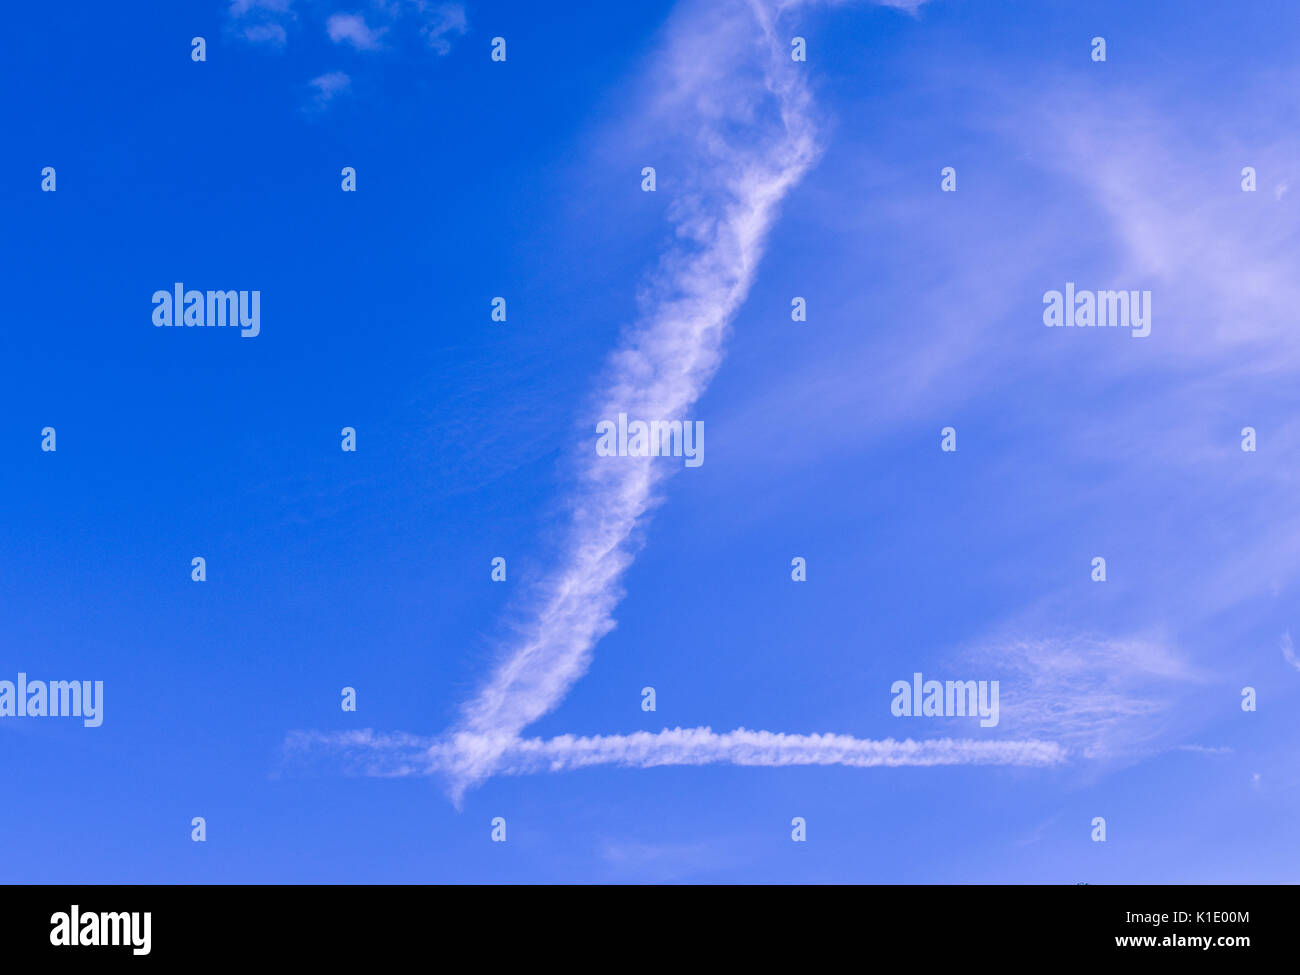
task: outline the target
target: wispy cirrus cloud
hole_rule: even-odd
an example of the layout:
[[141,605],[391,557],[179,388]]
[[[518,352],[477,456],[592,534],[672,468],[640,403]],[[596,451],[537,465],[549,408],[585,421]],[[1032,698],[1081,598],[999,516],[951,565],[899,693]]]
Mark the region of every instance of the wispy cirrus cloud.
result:
[[[1275,80],[1235,87],[1222,105],[1200,104],[1193,126],[1174,95],[1137,83],[1099,99],[1093,85],[1055,78],[1027,97],[1024,77],[973,82],[986,105],[967,120],[1005,140],[1005,162],[1034,176],[983,187],[1000,213],[1017,214],[1017,233],[951,241],[956,222],[945,217],[929,235],[945,275],[930,289],[927,269],[909,253],[890,270],[904,280],[919,279],[909,305],[927,325],[914,342],[895,331],[842,336],[804,368],[773,369],[773,387],[761,383],[731,425],[788,437],[792,447],[760,463],[804,466],[833,451],[875,449],[893,437],[929,437],[960,410],[980,414],[983,435],[996,425],[1015,449],[979,455],[989,470],[987,499],[1009,499],[1026,523],[1069,522],[1054,534],[1055,554],[1024,542],[1016,557],[1050,566],[1103,553],[1122,566],[1121,585],[1138,585],[1115,600],[1115,580],[1082,594],[1076,580],[1026,588],[1025,607],[981,647],[980,667],[1006,669],[1001,712],[1009,733],[1051,737],[1088,760],[1143,757],[1178,745],[1216,714],[1214,680],[1207,672],[1235,645],[1274,649],[1282,599],[1300,580],[1300,523],[1293,512],[1300,436],[1293,403],[1300,348],[1293,320],[1300,293],[1293,265],[1297,230],[1294,198],[1267,190],[1294,177],[1300,152]],[[1041,294],[1067,280],[1153,289],[1157,311],[1149,346],[1090,343],[1081,332],[1062,344],[1041,323]],[[915,221],[937,194],[929,173],[896,199],[871,199],[868,239],[885,219]],[[992,410],[1016,411],[1006,389],[1023,384],[1069,389],[1040,415],[989,424]],[[1259,430],[1259,451],[1243,452],[1241,431],[1247,424]],[[1054,408],[1071,401],[1087,422],[1062,422]],[[874,147],[864,138],[853,163],[871,170]],[[1259,192],[1242,191],[1246,165],[1257,172]],[[824,221],[868,221],[833,209]],[[1282,657],[1300,670],[1294,649],[1284,637]],[[973,307],[989,327],[971,328]]]
[[1145,754],[1155,747],[1167,729],[1165,722],[1182,693],[1210,678],[1165,641],[1147,638],[1113,638],[1077,635],[1069,637],[1002,638],[972,650],[970,657],[1006,676],[1002,681],[1001,721],[1012,733],[1051,738],[1086,759],[1103,759]]
[[1283,636],[1280,645],[1281,650],[1284,660],[1291,666],[1300,672],[1300,657],[1297,657],[1292,638],[1288,629]]
[[[1294,204],[1281,194],[1242,193],[1242,169],[1248,162],[1263,181],[1293,174],[1299,141],[1291,134],[1275,101],[1264,100],[1258,121],[1285,134],[1268,144],[1242,145],[1227,127],[1238,119],[1219,118],[1226,130],[1214,141],[1189,133],[1173,119],[1159,94],[1138,91],[1111,100],[1102,111],[1088,92],[1062,89],[1032,101],[1027,114],[1038,120],[1021,137],[1044,162],[1078,182],[1112,222],[1124,271],[1161,290],[1167,338],[1161,349],[1170,370],[1209,366],[1221,381],[1300,371],[1300,339],[1290,322],[1300,291],[1290,256],[1297,238]],[[1115,155],[1123,146],[1130,159],[1122,165]],[[1234,102],[1234,117],[1243,110]]]

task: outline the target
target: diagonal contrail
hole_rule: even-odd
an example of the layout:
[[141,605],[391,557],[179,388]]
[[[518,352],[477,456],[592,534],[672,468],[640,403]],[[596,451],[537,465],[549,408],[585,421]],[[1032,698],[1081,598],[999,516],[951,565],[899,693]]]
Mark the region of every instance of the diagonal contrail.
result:
[[[679,27],[655,80],[665,93],[656,110],[685,128],[692,144],[693,182],[679,196],[674,220],[681,243],[663,256],[648,311],[611,358],[608,377],[596,399],[596,417],[618,415],[668,419],[686,417],[719,366],[725,332],[747,295],[779,204],[819,154],[802,65],[790,61],[787,41],[774,34],[766,5],[756,2],[709,8]],[[463,707],[463,717],[452,736],[463,745],[451,773],[454,796],[488,777],[527,725],[554,709],[588,668],[594,644],[614,626],[612,612],[622,595],[620,581],[633,556],[633,534],[655,500],[655,488],[669,471],[658,458],[597,458],[593,449],[580,463],[579,485],[560,567],[544,586],[541,608],[520,645],[501,662],[480,692]],[[727,78],[718,78],[715,66],[720,57],[728,62]]]

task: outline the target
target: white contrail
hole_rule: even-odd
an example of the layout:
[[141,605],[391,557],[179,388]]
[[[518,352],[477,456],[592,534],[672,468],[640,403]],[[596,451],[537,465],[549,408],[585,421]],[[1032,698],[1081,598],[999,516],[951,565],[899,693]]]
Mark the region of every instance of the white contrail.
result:
[[[775,36],[766,6],[755,3],[705,6],[702,14],[680,25],[654,82],[664,93],[657,111],[689,129],[693,177],[677,200],[674,218],[682,243],[663,256],[646,315],[613,355],[607,381],[595,402],[594,417],[633,416],[668,420],[687,416],[717,369],[727,328],[747,295],[779,203],[809,168],[818,153],[802,65],[790,61],[787,39]],[[594,456],[594,421],[590,453],[580,460],[580,482],[561,566],[544,586],[541,608],[522,641],[500,664],[477,696],[468,702],[453,737],[464,746],[451,775],[455,797],[491,774],[525,727],[555,708],[588,668],[594,644],[614,626],[612,611],[622,596],[620,579],[633,558],[633,536],[669,469],[660,458]],[[720,78],[718,62],[728,64]]]
[[[786,734],[742,729],[720,734],[707,727],[584,737],[565,735],[550,739],[516,739],[495,752],[495,773],[508,774],[563,771],[598,765],[614,765],[637,768],[722,763],[752,766],[836,765],[850,767],[970,765],[1048,766],[1064,762],[1067,752],[1056,743],[1030,739],[994,741],[949,738],[932,740],[863,739],[839,734]],[[383,735],[368,731],[337,733],[294,733],[285,744],[289,752],[326,752],[340,756],[356,770],[366,775],[396,777],[456,772],[465,748],[475,749],[478,743],[402,735]]]

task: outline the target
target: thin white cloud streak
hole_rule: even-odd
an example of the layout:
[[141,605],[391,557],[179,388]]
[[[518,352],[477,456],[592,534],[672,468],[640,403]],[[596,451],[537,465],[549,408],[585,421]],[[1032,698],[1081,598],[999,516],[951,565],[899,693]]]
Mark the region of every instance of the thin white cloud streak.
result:
[[[697,7],[685,21],[678,21],[656,82],[665,93],[656,113],[672,118],[690,139],[694,171],[672,210],[680,242],[663,257],[641,321],[612,357],[608,376],[593,413],[594,420],[618,415],[666,419],[686,417],[719,366],[726,329],[747,296],[780,202],[814,162],[818,151],[802,67],[787,56],[788,39],[775,33],[766,6],[756,3]],[[547,583],[535,621],[474,699],[467,703],[454,739],[461,745],[452,774],[454,796],[491,775],[514,748],[523,728],[555,708],[588,668],[594,644],[614,627],[613,610],[623,595],[619,581],[633,558],[636,530],[656,500],[655,489],[670,470],[655,458],[596,458],[591,444],[583,459],[562,566]],[[719,78],[718,62],[739,66],[740,73]]]
[[1280,646],[1284,660],[1294,668],[1300,672],[1300,658],[1297,657],[1292,638],[1288,629],[1283,635]]
[[967,657],[1002,673],[1001,722],[1014,733],[1035,737],[1044,736],[1065,744],[1072,753],[1091,760],[1146,754],[1169,732],[1176,698],[1189,688],[1208,683],[1209,676],[1186,659],[1176,648],[1159,639],[1060,637],[1026,639],[1003,636],[968,649]]
[[[617,735],[578,736],[564,735],[549,739],[516,739],[495,752],[495,774],[523,774],[566,771],[604,765],[638,768],[697,766],[724,763],[743,766],[929,767],[958,765],[1051,766],[1065,762],[1066,750],[1056,743],[1032,739],[992,741],[947,738],[931,740],[862,739],[840,734],[789,734],[741,729],[721,734],[703,727]],[[493,742],[448,741],[401,734],[383,735],[368,731],[337,733],[293,733],[286,742],[287,754],[317,752],[340,756],[360,774],[382,777],[407,777],[459,772],[464,751],[495,747]]]

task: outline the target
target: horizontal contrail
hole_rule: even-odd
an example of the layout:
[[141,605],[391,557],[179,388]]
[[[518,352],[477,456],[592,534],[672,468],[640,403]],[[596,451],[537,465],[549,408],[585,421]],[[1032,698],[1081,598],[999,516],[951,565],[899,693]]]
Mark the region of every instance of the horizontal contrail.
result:
[[[501,775],[564,771],[600,765],[646,768],[661,766],[695,766],[719,763],[772,767],[804,765],[867,767],[969,765],[1050,766],[1065,762],[1066,750],[1056,743],[1032,739],[987,741],[949,738],[928,740],[863,739],[841,734],[789,734],[743,729],[717,734],[709,726],[622,735],[564,736],[489,743],[497,759],[495,771]],[[460,735],[449,738],[426,738],[399,733],[386,735],[367,730],[341,733],[298,732],[290,735],[285,748],[299,758],[314,753],[340,759],[361,775],[399,777],[456,773],[463,752],[483,746]]]

